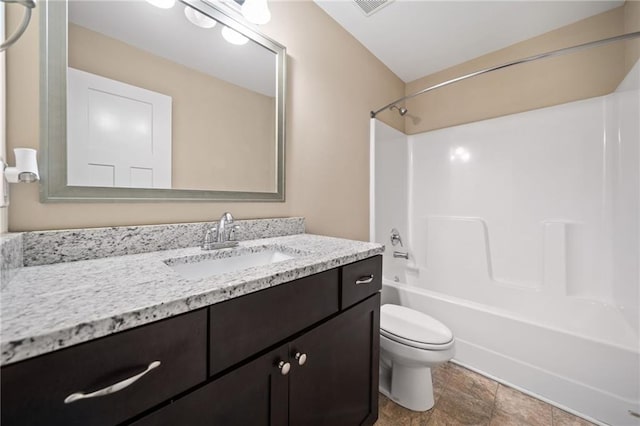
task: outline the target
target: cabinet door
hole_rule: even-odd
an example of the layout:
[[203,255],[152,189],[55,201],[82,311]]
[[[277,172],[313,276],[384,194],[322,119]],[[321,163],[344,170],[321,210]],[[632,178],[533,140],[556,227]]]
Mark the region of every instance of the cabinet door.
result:
[[[380,295],[376,294],[322,325],[312,330],[294,341],[290,345],[290,356],[292,367],[289,379],[290,392],[289,401],[290,426],[334,425],[348,426],[355,425],[372,425],[377,419],[378,407],[379,319]],[[306,360],[302,366],[296,358],[297,353],[306,355]]]
[[287,426],[288,376],[284,375],[278,365],[282,361],[287,362],[287,346],[285,345],[262,356],[232,371],[185,396],[139,420],[133,424],[137,426],[155,426],[159,425],[174,426],[263,426]]

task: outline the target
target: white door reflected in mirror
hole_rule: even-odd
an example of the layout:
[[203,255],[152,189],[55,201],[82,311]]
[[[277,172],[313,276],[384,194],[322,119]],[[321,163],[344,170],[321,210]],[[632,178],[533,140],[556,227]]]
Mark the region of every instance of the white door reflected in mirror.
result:
[[171,173],[172,137],[171,133],[172,97],[76,69],[68,68],[68,142],[67,149],[68,185],[75,186],[122,187],[139,188],[171,188],[172,177]]

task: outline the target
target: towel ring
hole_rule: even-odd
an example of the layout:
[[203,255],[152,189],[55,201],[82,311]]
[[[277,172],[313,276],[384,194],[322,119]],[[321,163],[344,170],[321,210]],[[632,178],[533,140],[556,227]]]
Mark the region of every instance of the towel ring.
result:
[[17,30],[0,45],[0,52],[2,52],[12,45],[20,38],[27,28],[30,21],[32,10],[36,5],[36,0],[0,0],[0,2],[5,3],[17,3],[25,7],[25,10],[22,21],[19,26]]

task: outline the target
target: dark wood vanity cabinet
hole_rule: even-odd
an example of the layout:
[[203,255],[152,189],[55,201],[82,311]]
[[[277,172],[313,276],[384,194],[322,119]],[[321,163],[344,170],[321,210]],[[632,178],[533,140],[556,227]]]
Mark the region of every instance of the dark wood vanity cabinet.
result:
[[[377,420],[378,402],[379,322],[381,275],[381,256],[368,259],[243,296],[196,311],[4,367],[1,372],[2,388],[1,425],[59,424],[72,425],[134,424],[138,426],[165,425],[243,425],[342,425],[372,425]],[[120,380],[152,358],[170,359],[127,388],[111,395],[64,404],[63,400],[70,391],[92,392],[104,385]],[[163,347],[173,348],[164,353],[150,351],[145,333],[162,324],[167,328]],[[174,331],[169,325],[174,321],[183,321]],[[173,364],[172,359],[177,357],[186,365]],[[150,340],[159,344],[156,336]]]
[[138,421],[135,426],[213,425],[228,426],[254,426],[371,425],[376,422],[378,407],[379,318],[380,296],[374,295],[346,312],[327,321],[285,344],[225,374],[186,396]]

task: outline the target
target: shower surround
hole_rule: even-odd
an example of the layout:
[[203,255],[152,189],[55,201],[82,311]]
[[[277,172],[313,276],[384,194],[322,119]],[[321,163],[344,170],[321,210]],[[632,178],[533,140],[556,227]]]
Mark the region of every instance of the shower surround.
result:
[[[603,96],[420,134],[408,136],[372,119],[371,170],[371,239],[388,245],[384,260],[385,282],[382,301],[401,304],[431,314],[451,328],[458,341],[456,361],[596,421],[611,424],[640,425],[640,420],[629,412],[640,412],[639,266],[640,134],[640,67],[638,63],[616,92]],[[410,260],[392,258],[389,236],[392,227],[399,230]]]

